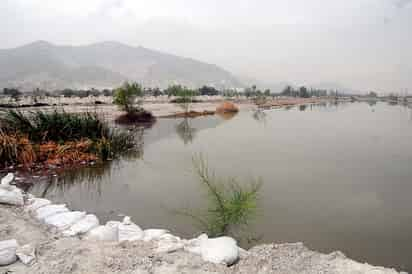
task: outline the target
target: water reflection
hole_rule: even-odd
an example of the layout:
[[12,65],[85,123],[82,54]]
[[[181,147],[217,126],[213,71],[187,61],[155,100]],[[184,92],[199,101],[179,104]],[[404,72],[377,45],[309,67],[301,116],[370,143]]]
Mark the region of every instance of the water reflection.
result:
[[[43,198],[48,197],[49,194],[54,194],[58,192],[62,193],[69,190],[73,187],[78,187],[79,182],[88,191],[96,193],[100,196],[101,194],[101,182],[105,181],[104,178],[110,177],[112,169],[111,168],[114,162],[107,162],[91,167],[87,167],[76,169],[71,169],[58,173],[56,177],[50,177],[40,184],[36,184],[31,188],[35,188],[39,196]],[[30,189],[30,192],[33,192],[33,189]]]
[[267,114],[261,109],[257,109],[257,110],[253,112],[252,116],[255,121],[262,123],[265,125],[267,121],[266,122]]
[[181,138],[185,145],[192,143],[196,135],[196,133],[197,129],[192,127],[190,122],[189,119],[190,118],[184,118],[180,123],[176,125],[176,131],[177,135]]
[[216,114],[224,120],[227,121],[232,119],[239,113],[237,112],[219,112]]

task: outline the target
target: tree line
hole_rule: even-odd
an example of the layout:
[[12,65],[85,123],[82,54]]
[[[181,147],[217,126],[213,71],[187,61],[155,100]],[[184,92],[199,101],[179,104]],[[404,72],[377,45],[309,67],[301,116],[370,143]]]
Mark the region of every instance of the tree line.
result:
[[[327,95],[337,96],[337,91],[328,91],[324,89],[315,89],[302,86],[298,88],[295,88],[289,85],[284,88],[281,93],[275,93],[268,89],[261,90],[255,85],[245,88],[241,91],[236,89],[231,89],[219,90],[214,87],[205,85],[199,88],[195,89],[180,85],[172,85],[165,89],[146,87],[139,85],[142,91],[142,96],[152,96],[156,97],[161,96],[173,96],[184,97],[185,95],[189,96],[215,96],[220,95],[226,97],[246,96],[248,98],[282,96],[301,97],[303,98],[329,96]],[[51,92],[39,89],[24,93],[16,88],[4,88],[2,93],[13,98],[17,101],[20,96],[25,95],[30,95],[38,98],[48,96],[78,97],[82,98],[92,96],[113,96],[116,90],[117,89],[103,89],[99,90],[94,88],[88,89],[73,89],[69,88],[58,90]]]

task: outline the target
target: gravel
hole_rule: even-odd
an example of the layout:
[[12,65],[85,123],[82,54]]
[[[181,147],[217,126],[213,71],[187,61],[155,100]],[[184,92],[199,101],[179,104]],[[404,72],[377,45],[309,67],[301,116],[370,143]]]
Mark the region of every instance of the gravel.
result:
[[241,252],[241,258],[238,263],[230,267],[206,262],[202,260],[200,256],[181,250],[169,253],[157,253],[157,245],[151,241],[140,241],[116,243],[87,240],[82,240],[78,238],[64,238],[52,229],[38,222],[21,209],[15,207],[0,205],[0,240],[16,239],[21,245],[30,244],[36,248],[36,261],[29,266],[19,262],[0,268],[0,274],[7,273],[41,273],[45,274],[64,273],[86,273],[90,274],[105,273],[213,273],[304,273],[361,273],[386,274],[399,273],[394,270],[362,264],[346,258],[341,252],[334,252],[330,254],[322,254],[308,249],[301,243],[259,245],[249,250]]

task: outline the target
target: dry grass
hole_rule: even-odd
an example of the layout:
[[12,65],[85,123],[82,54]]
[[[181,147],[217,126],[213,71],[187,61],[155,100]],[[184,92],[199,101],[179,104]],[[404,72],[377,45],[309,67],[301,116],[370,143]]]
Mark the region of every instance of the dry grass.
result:
[[20,165],[26,168],[33,167],[34,164],[42,164],[59,166],[80,164],[98,160],[97,156],[91,152],[93,143],[89,140],[86,139],[74,142],[67,142],[60,144],[53,142],[49,142],[41,144],[33,144],[27,137],[14,133],[6,133],[0,129],[0,168],[4,168],[11,165]]
[[33,164],[37,159],[35,151],[33,146],[27,137],[20,135],[16,133],[10,133],[6,134],[4,131],[0,130],[0,166],[15,165],[15,164],[22,165],[27,167]]

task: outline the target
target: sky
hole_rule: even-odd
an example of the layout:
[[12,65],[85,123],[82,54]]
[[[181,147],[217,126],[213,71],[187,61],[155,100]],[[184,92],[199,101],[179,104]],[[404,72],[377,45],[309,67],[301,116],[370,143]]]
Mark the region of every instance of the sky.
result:
[[0,7],[0,48],[11,48],[39,40],[44,40],[57,44],[81,45],[104,41],[116,41],[135,46],[142,46],[219,65],[242,79],[257,83],[272,84],[289,82],[298,85],[337,85],[365,92],[372,90],[380,92],[412,92],[412,0],[218,0],[149,0],[0,0]]

